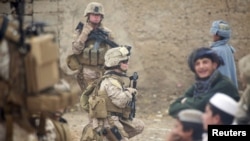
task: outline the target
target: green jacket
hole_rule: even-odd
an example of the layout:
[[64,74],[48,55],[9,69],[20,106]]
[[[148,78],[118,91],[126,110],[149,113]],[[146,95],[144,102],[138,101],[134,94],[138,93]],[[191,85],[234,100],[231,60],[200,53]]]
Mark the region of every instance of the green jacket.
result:
[[[199,94],[198,96],[194,96],[194,89],[195,91],[194,83],[185,93],[185,94],[177,99],[172,103],[170,104],[169,111],[169,115],[175,117],[178,112],[184,109],[188,109],[190,108],[199,110],[203,112],[204,112],[205,108],[206,105],[209,100],[215,93],[219,92],[227,94],[233,98],[238,101],[240,98],[238,91],[234,84],[225,76],[220,73],[218,75],[211,84],[211,87],[207,93]],[[185,98],[186,98],[185,102],[183,103],[180,102]]]

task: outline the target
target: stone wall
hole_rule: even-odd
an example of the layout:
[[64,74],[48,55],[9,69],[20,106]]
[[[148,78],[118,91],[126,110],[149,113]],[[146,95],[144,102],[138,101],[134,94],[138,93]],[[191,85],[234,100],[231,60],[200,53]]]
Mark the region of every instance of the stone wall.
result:
[[[191,50],[200,46],[208,46],[211,41],[211,37],[209,31],[212,21],[220,19],[228,21],[232,28],[232,37],[230,42],[236,49],[236,60],[250,52],[250,30],[250,0],[184,0],[130,0],[95,0],[104,4],[105,12],[105,16],[103,23],[115,33],[116,37],[116,41],[120,44],[126,44],[134,46],[130,72],[137,71],[140,75],[140,81],[143,82],[142,89],[153,89],[160,93],[165,93],[166,91],[170,93],[180,93],[189,85],[193,78],[191,73],[187,67],[186,58]],[[54,30],[57,35],[58,43],[60,44],[61,62],[62,69],[69,74],[70,73],[65,64],[66,52],[71,49],[72,35],[74,28],[80,20],[86,20],[83,16],[86,5],[92,0],[28,0],[26,6],[26,12],[25,19],[33,21],[43,21],[47,23],[50,30]],[[0,13],[8,13],[10,10],[6,4],[1,4]],[[166,86],[172,88],[170,92]]]

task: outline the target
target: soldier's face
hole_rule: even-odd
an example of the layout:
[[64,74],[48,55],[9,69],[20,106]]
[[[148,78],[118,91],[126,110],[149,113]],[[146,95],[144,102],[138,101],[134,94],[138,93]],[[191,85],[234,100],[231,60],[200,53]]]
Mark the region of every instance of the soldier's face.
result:
[[207,58],[200,58],[202,59],[197,59],[195,62],[195,71],[198,77],[202,79],[204,78],[208,78],[213,73],[217,67],[217,63],[213,62],[212,61],[211,59]]
[[122,71],[126,72],[128,69],[128,64],[129,64],[128,60],[124,61],[121,61],[120,63],[120,67]]
[[99,14],[95,14],[91,13],[90,15],[89,13],[89,21],[94,24],[99,24],[101,22],[102,18],[103,17]]

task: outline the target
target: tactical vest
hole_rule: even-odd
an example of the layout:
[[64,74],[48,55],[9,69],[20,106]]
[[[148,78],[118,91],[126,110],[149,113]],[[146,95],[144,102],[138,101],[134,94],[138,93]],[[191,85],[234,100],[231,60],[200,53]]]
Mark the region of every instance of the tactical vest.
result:
[[[70,54],[67,58],[67,64],[70,69],[74,71],[75,70],[79,69],[81,66],[81,65],[88,66],[103,66],[104,64],[104,56],[109,47],[106,43],[102,42],[99,42],[96,40],[88,38],[85,42],[85,45],[83,50],[82,53],[78,54],[79,55],[74,54]],[[80,30],[76,28],[76,34],[79,34],[76,36],[79,36],[82,30],[81,28]],[[107,32],[107,37],[104,38],[109,38],[109,34],[111,33]],[[104,28],[100,27],[102,30],[106,30]]]
[[[105,79],[103,78],[111,78],[117,80],[123,89],[124,83],[121,76],[116,75],[112,74],[107,74],[109,75],[104,75],[99,83],[95,88],[88,101],[90,105],[89,108],[90,113],[91,117],[96,118],[104,118],[104,115],[113,115],[125,118],[128,118],[131,111],[131,109],[129,106],[124,108],[120,108],[113,104],[111,100],[105,90],[100,90],[101,81]],[[100,97],[98,102],[94,100],[93,99],[93,98],[98,99],[95,97]],[[105,106],[100,104],[104,101],[105,102]],[[104,113],[105,109],[107,113]],[[98,106],[99,103],[100,105]]]
[[79,58],[80,64],[93,66],[104,65],[104,56],[106,52],[109,48],[105,43],[100,43],[99,47],[95,48],[95,45],[96,41],[94,40],[91,40],[87,41],[84,48],[82,53],[80,54],[78,58]]

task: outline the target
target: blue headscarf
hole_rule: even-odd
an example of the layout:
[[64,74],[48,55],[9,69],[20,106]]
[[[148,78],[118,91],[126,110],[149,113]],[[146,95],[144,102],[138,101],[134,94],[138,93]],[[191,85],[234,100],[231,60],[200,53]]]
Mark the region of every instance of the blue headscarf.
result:
[[216,34],[227,39],[229,39],[231,36],[231,30],[229,25],[226,21],[220,20],[216,20],[218,21],[214,21],[212,24],[211,29],[210,27],[210,31],[213,35],[217,35]]

